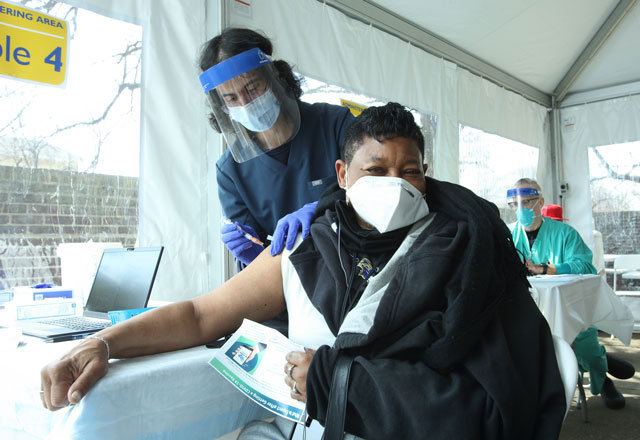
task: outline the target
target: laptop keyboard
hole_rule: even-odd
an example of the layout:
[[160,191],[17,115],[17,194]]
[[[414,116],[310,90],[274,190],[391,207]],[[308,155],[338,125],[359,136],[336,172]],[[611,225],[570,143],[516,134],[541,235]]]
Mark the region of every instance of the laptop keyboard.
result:
[[70,328],[76,330],[99,330],[110,326],[112,324],[108,321],[104,320],[98,320],[88,319],[84,317],[70,317],[64,318],[43,321],[47,324]]

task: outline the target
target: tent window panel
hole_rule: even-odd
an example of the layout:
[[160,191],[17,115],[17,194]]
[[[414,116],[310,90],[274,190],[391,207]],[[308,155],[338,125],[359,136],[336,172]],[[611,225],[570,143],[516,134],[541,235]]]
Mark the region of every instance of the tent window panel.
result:
[[117,20],[59,2],[31,1],[26,6],[68,21],[69,38],[67,80],[64,88],[51,87],[0,77],[0,96],[12,105],[0,105],[0,282],[0,289],[45,282],[62,284],[58,246],[63,243],[110,242],[122,246],[135,246],[138,236],[138,190],[140,143],[140,104],[142,33],[141,26]]
[[459,124],[459,168],[460,184],[470,189],[480,196],[494,203],[500,209],[501,217],[507,224],[515,221],[515,213],[507,207],[506,192],[518,179],[526,177],[535,179],[538,162],[539,152],[538,148],[514,141],[467,126]]
[[[604,254],[640,254],[640,142],[631,142],[627,143],[592,147],[588,148],[590,186],[593,216],[595,229],[602,233]],[[640,280],[618,277],[621,290],[640,290]]]
[[[326,102],[330,104],[348,106],[356,117],[365,107],[384,105],[386,102],[370,96],[317,80],[307,76],[300,75],[302,78],[302,87],[303,93],[301,100],[308,103]],[[425,155],[424,160],[429,166],[427,171],[427,175],[433,177],[433,170],[431,166],[433,159],[434,146],[437,134],[438,124],[438,115],[413,109],[409,109],[415,118],[416,123],[420,128],[425,140]]]

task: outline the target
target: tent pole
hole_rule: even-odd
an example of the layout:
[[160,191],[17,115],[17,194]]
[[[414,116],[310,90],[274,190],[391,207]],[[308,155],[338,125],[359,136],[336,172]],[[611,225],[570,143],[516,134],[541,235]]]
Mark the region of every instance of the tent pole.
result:
[[625,17],[633,8],[638,0],[620,0],[612,12],[585,47],[582,52],[559,83],[553,93],[557,101],[562,102],[569,91],[571,86],[598,51],[612,34]]
[[558,108],[555,96],[552,96],[552,106],[550,118],[550,144],[552,168],[552,185],[553,189],[552,194],[552,199],[554,203],[563,205],[562,200],[563,194],[568,189],[567,185],[564,181],[562,153],[562,142],[560,132],[560,109]]
[[347,16],[372,26],[411,44],[435,56],[443,58],[472,73],[520,95],[547,108],[551,105],[550,95],[520,80],[506,72],[475,56],[408,20],[395,14],[390,11],[367,0],[317,0],[338,10]]

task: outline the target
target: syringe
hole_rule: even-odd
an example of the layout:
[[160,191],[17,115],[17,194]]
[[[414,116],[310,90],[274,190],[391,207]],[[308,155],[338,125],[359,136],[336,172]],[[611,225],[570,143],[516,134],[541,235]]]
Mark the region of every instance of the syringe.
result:
[[[253,236],[247,232],[243,230],[240,226],[236,225],[236,228],[240,231],[241,231],[244,237],[252,242],[261,246],[264,246],[264,243],[257,238]],[[233,224],[235,223],[226,218],[223,218],[223,222],[226,224]]]

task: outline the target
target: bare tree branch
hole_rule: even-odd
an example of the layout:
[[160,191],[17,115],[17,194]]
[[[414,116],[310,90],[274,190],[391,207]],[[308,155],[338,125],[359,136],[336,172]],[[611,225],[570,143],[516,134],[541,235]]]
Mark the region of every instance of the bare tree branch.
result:
[[26,107],[22,107],[19,111],[15,117],[7,122],[4,126],[0,128],[0,134],[1,134],[11,126],[13,125],[13,123],[19,120],[26,109]]
[[104,143],[111,133],[101,135],[97,137],[97,147],[95,152],[94,157],[89,165],[84,172],[94,172],[98,165],[100,157],[102,147]]
[[[113,55],[115,62],[121,66],[121,72],[120,77],[117,81],[113,94],[101,109],[102,113],[92,119],[76,122],[57,128],[48,134],[37,138],[28,138],[23,135],[23,119],[29,112],[30,106],[28,102],[20,105],[15,114],[10,114],[10,121],[0,121],[0,134],[8,138],[12,132],[18,132],[18,137],[6,143],[4,148],[10,150],[15,166],[20,167],[37,168],[44,165],[44,157],[49,164],[51,154],[47,154],[44,150],[53,148],[52,152],[58,149],[49,144],[51,138],[62,133],[80,127],[96,127],[101,130],[102,123],[108,118],[121,96],[128,92],[130,96],[129,112],[134,108],[135,100],[134,92],[141,88],[141,62],[142,40],[133,42],[128,42],[122,51]],[[97,149],[87,171],[96,169],[106,137],[97,133]],[[15,88],[8,88],[0,95],[10,100],[12,96],[20,92]],[[39,10],[49,10],[55,6],[56,2],[52,0],[44,3]],[[63,162],[56,165],[62,165],[69,169],[72,165],[72,161],[68,155],[66,167]],[[68,10],[67,14],[77,15],[77,11]],[[24,0],[20,4],[27,5],[28,1]],[[23,97],[19,100],[24,101]]]
[[[62,133],[67,130],[82,126],[92,126],[98,124],[107,118],[110,111],[124,91],[128,91],[132,92],[140,88],[139,74],[141,63],[141,58],[139,54],[142,49],[142,41],[137,41],[127,45],[123,52],[113,56],[117,58],[119,64],[123,63],[121,82],[118,86],[117,92],[112,99],[107,105],[103,113],[99,117],[86,121],[77,122],[70,125],[58,128],[50,136]],[[133,57],[135,64],[133,68],[129,69],[127,62]],[[130,75],[133,71],[133,82],[126,80]]]
[[592,148],[593,151],[600,164],[605,168],[608,174],[608,177],[613,178],[618,180],[635,182],[640,184],[640,176],[631,175],[632,171],[638,168],[639,164],[635,164],[628,173],[618,173],[609,163],[602,155],[597,148]]
[[591,190],[592,210],[595,212],[622,211],[630,209],[631,203],[629,199],[630,195],[625,192],[614,192],[605,186],[593,181],[591,183]]
[[118,99],[121,94],[126,90],[132,91],[140,88],[140,83],[134,83],[132,84],[119,84],[118,89],[116,93],[105,109],[102,115],[89,121],[85,121],[79,122],[57,129],[49,135],[52,136],[59,134],[67,130],[72,129],[79,126],[90,126],[95,125],[103,121],[108,115],[111,109]]

